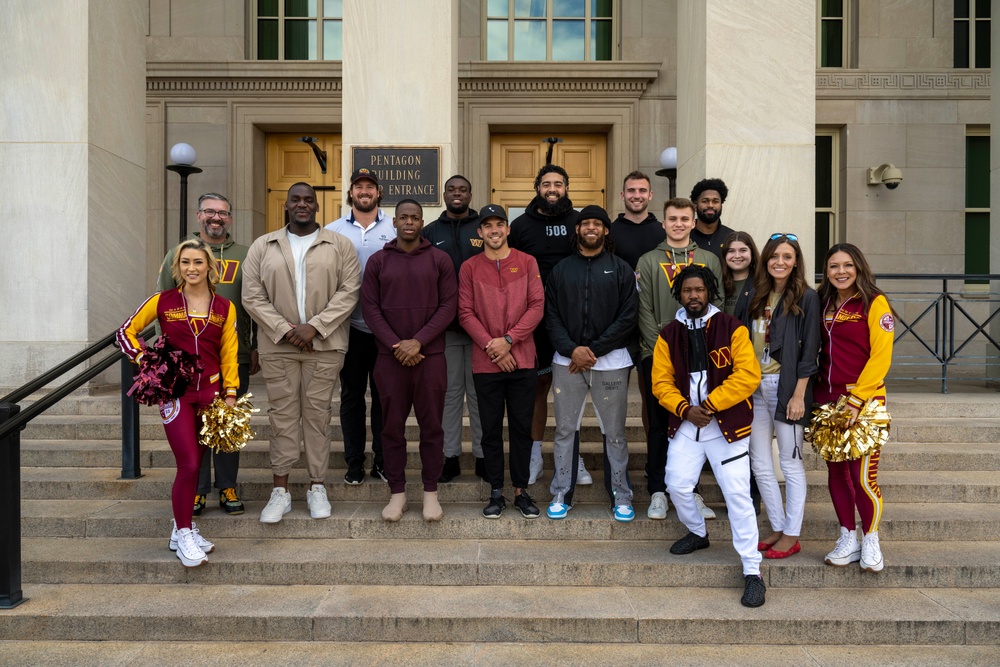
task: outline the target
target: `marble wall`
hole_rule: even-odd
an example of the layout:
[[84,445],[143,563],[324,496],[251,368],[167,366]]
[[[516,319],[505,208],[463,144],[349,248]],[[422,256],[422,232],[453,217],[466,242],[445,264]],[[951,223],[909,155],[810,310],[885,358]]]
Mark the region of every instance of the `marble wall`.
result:
[[4,95],[0,98],[0,181],[6,189],[0,203],[5,241],[0,247],[0,280],[16,304],[17,315],[0,320],[0,387],[17,387],[118,326],[143,299],[144,291],[134,277],[145,273],[144,239],[146,233],[144,91],[144,37],[147,18],[145,5],[126,0],[97,0],[93,2],[12,0],[0,4],[0,60],[3,64]]

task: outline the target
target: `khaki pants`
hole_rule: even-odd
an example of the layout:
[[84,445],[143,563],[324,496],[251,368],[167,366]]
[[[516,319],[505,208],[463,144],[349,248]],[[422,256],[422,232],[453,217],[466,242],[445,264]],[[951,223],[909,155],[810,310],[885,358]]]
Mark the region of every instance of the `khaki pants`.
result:
[[269,404],[268,416],[274,433],[270,441],[270,461],[273,474],[277,476],[287,475],[299,458],[299,441],[303,442],[310,481],[323,481],[329,467],[330,449],[329,431],[332,397],[344,359],[344,353],[333,351],[311,353],[297,352],[264,354],[260,355],[262,374],[266,382]]

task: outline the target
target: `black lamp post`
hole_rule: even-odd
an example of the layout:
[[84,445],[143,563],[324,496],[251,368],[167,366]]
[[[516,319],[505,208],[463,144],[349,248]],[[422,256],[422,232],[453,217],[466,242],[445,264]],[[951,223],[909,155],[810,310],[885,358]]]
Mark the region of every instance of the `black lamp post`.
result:
[[661,169],[655,172],[657,176],[666,177],[669,181],[669,199],[673,199],[676,195],[677,159],[677,151],[676,147],[668,147],[660,154],[660,161]]
[[179,242],[185,240],[187,227],[187,205],[188,197],[187,193],[188,177],[192,174],[201,173],[202,169],[192,166],[196,160],[196,154],[193,147],[185,143],[177,143],[170,149],[170,159],[173,164],[167,165],[165,169],[178,173],[180,177]]

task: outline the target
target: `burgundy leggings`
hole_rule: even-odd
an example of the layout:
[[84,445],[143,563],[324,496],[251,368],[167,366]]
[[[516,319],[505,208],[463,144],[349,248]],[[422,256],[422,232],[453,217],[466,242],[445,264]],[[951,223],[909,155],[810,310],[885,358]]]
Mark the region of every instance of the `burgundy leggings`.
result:
[[198,434],[202,423],[197,411],[212,402],[218,389],[218,384],[203,383],[210,385],[199,390],[191,388],[180,398],[160,405],[160,412],[168,442],[175,457],[177,470],[171,493],[173,514],[178,529],[191,528],[194,498],[197,492],[200,464],[206,448],[198,443]]
[[883,505],[881,491],[877,482],[878,465],[881,449],[856,461],[828,462],[828,475],[830,493],[840,524],[852,531],[856,528],[855,515],[855,506],[861,517],[863,532],[867,534],[878,530]]

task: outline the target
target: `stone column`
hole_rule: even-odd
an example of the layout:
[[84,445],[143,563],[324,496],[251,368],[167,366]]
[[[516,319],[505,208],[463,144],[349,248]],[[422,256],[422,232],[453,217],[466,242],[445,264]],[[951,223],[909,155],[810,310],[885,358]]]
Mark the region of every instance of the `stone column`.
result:
[[812,262],[814,244],[816,3],[811,0],[763,0],[747,3],[718,0],[679,0],[677,25],[678,49],[678,180],[677,195],[687,196],[695,183],[703,178],[722,177],[730,190],[721,221],[730,228],[750,232],[761,246],[773,231],[797,233],[807,262],[807,276],[815,272]]
[[[346,188],[351,172],[351,147],[356,145],[413,146],[441,146],[440,185],[456,170],[458,145],[457,59],[458,13],[457,0],[380,0],[376,2],[361,0],[344,0],[343,103],[343,170]],[[425,208],[424,221],[436,219],[441,209]]]
[[4,294],[4,315],[0,320],[0,387],[17,387],[116,328],[142,302],[146,280],[145,241],[145,39],[148,7],[133,0],[6,0],[0,4],[0,79],[4,90],[0,100],[0,219],[4,235],[0,248],[0,281]]

